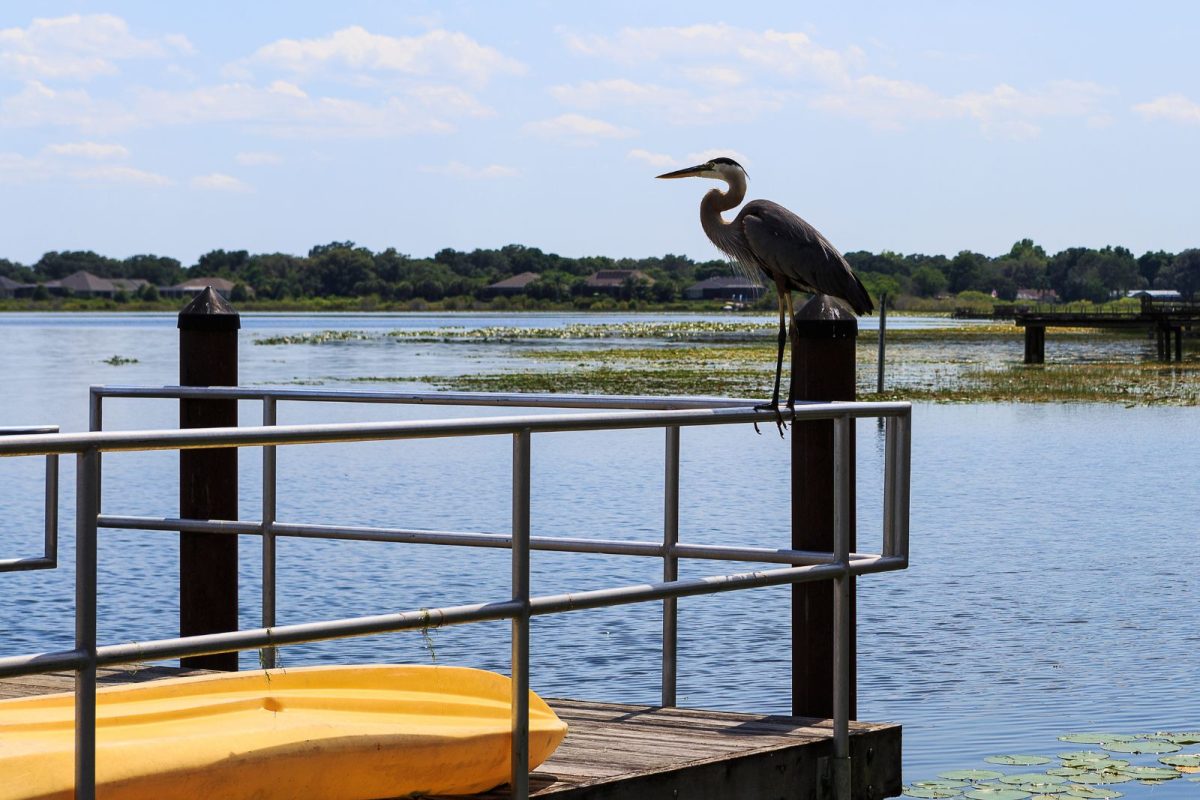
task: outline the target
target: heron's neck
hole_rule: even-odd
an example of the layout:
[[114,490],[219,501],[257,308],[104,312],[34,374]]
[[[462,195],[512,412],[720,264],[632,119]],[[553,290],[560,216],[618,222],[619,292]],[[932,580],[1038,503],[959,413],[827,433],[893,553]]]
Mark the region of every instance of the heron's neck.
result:
[[723,238],[724,228],[728,225],[721,216],[722,212],[735,208],[741,203],[745,196],[746,190],[746,183],[741,180],[730,180],[726,192],[715,188],[704,195],[701,205],[701,220],[702,226],[709,238],[714,241]]

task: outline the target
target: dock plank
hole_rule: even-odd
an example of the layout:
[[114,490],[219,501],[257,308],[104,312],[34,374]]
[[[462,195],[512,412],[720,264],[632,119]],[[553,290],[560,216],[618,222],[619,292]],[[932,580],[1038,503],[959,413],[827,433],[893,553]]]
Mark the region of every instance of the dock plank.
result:
[[[832,753],[832,726],[829,720],[684,708],[666,708],[571,699],[546,699],[569,727],[569,734],[557,751],[530,776],[531,796],[546,800],[763,800],[821,797],[824,762]],[[851,728],[851,752],[854,768],[854,800],[875,800],[900,794],[901,729],[898,725],[855,722]],[[0,680],[0,699],[74,690],[74,673],[64,672]],[[203,672],[150,666],[139,670],[101,669],[99,682],[114,685]],[[478,800],[509,800],[507,786],[476,796]]]

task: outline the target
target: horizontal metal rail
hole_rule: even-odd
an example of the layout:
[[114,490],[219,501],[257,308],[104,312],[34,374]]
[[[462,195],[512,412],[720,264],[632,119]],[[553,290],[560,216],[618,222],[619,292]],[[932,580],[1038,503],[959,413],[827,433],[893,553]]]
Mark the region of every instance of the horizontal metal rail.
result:
[[[147,663],[186,657],[290,645],[411,630],[430,629],[470,623],[518,618],[523,606],[517,601],[492,602],[351,618],[97,647],[95,657],[97,667]],[[901,559],[875,556],[850,561],[848,565],[824,564],[691,578],[534,597],[528,603],[530,617],[632,604],[665,599],[835,579],[847,575],[861,575],[903,569]],[[87,660],[87,655],[78,651],[61,651],[14,657],[0,658],[0,677],[11,677],[80,668]]]
[[[670,549],[679,558],[790,564],[797,565],[831,563],[833,558],[830,554],[810,551],[756,547],[697,544],[676,544],[669,548],[662,543],[631,540],[586,538],[555,536],[530,536],[531,550],[633,556],[664,557]],[[503,533],[455,531],[273,522],[269,526],[274,536],[280,537],[466,546],[503,549],[512,548],[512,535]],[[112,529],[244,535],[263,535],[264,523],[247,520],[203,520],[133,516],[99,515],[98,527]],[[851,558],[871,558],[871,553],[852,553]]]
[[[774,419],[753,408],[698,409],[472,418],[457,420],[423,420],[396,422],[320,424],[137,431],[110,431],[9,437],[0,441],[0,457],[71,453],[167,450],[353,442],[514,434],[525,429],[533,433],[661,428],[667,426],[688,427],[760,422]],[[798,422],[850,418],[905,416],[911,411],[909,403],[881,403],[838,402],[798,406],[788,416]]]
[[407,392],[379,390],[305,389],[274,387],[210,387],[164,386],[160,387],[106,385],[91,387],[92,397],[178,399],[221,399],[293,401],[331,403],[361,403],[541,408],[631,409],[650,410],[747,407],[759,404],[758,400],[720,397],[684,397],[556,394],[548,393]]
[[[752,401],[709,399],[352,392],[230,387],[92,387],[90,433],[23,435],[0,438],[0,456],[76,454],[76,642],[73,650],[0,658],[0,676],[26,675],[64,669],[76,670],[76,797],[94,800],[96,668],[260,648],[269,667],[277,647],[316,641],[504,619],[512,623],[512,789],[514,797],[527,798],[529,620],[534,616],[660,600],[664,607],[663,703],[674,703],[676,600],[681,597],[814,581],[832,581],[835,587],[834,755],[839,784],[848,776],[848,588],[853,577],[907,567],[911,410],[908,403],[821,403],[800,405],[788,414],[798,421],[832,420],[835,429],[834,546],[832,553],[678,542],[679,429],[686,427],[774,421],[752,407]],[[504,533],[286,523],[276,520],[276,447],[286,445],[505,435],[513,437],[512,532]],[[97,540],[101,528],[259,535],[263,542],[263,626],[252,630],[100,646],[96,638]],[[278,537],[332,539],[503,548],[512,553],[512,599],[461,606],[275,626],[275,547]],[[530,535],[530,442],[532,433],[641,429],[664,428],[667,438],[663,542]],[[262,447],[263,495],[261,521],[201,520],[100,514],[101,453],[195,448]],[[262,427],[143,431],[101,431],[103,397],[251,399],[263,401]],[[664,581],[533,597],[528,582],[531,550],[658,557],[664,561]],[[276,426],[277,402],[286,401],[397,403],[590,409],[586,412],[442,420]],[[864,416],[886,419],[881,553],[849,553],[852,487],[850,421]],[[778,564],[782,567],[680,580],[676,568],[681,558]]]

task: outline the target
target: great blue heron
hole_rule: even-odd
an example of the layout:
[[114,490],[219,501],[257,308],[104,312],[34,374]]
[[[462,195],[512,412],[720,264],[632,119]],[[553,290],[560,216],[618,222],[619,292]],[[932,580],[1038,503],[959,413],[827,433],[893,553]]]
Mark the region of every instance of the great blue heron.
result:
[[[870,313],[874,307],[869,295],[840,252],[810,224],[789,210],[771,201],[755,200],[746,204],[731,222],[726,222],[720,214],[739,205],[745,197],[748,177],[742,166],[730,158],[718,157],[702,164],[656,176],[665,179],[700,177],[721,180],[728,184],[728,190],[713,189],[706,193],[701,202],[701,224],[708,238],[735,262],[747,277],[756,278],[759,270],[773,281],[777,289],[780,326],[778,335],[777,366],[771,403],[760,408],[773,409],[782,434],[783,421],[778,407],[783,354],[788,335],[788,320],[794,318],[792,291],[829,295],[842,301],[858,314]],[[791,409],[795,402],[790,390],[787,405]]]

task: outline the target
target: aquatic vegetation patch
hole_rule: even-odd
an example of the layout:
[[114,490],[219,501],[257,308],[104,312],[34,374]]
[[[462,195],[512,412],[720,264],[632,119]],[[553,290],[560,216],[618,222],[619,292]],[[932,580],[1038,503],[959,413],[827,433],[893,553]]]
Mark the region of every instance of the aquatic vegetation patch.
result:
[[118,366],[139,363],[138,358],[129,357],[118,355],[114,355],[109,358],[103,360],[103,363],[113,366]]
[[[1065,751],[1057,755],[1058,764],[1037,772],[1028,771],[1028,767],[1051,764],[1055,759],[1040,755],[1004,754],[984,757],[987,763],[1018,768],[1008,772],[989,769],[958,769],[940,772],[935,780],[915,781],[903,788],[904,796],[922,798],[968,798],[972,800],[1024,800],[1028,798],[1054,798],[1061,800],[1076,798],[1094,798],[1104,800],[1126,796],[1131,798],[1148,797],[1142,786],[1154,787],[1200,771],[1200,752],[1157,755],[1158,746],[1179,747],[1200,744],[1194,732],[1161,732],[1134,735],[1109,732],[1068,733],[1058,737],[1061,741],[1102,745],[1106,751],[1094,750]],[[1113,758],[1108,751],[1119,747],[1129,756],[1158,756],[1155,762],[1134,764],[1127,758]],[[1186,780],[1200,782],[1200,775]]]
[[354,341],[361,341],[379,338],[379,336],[365,331],[343,330],[328,330],[310,333],[282,335],[256,338],[252,341],[256,345],[270,346],[285,345],[316,345]]

